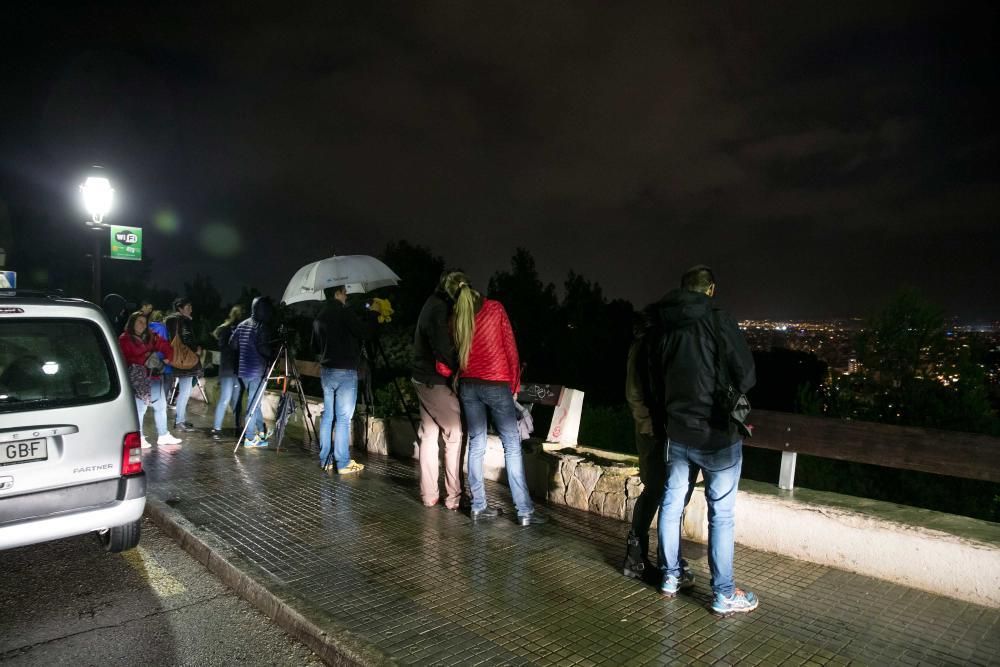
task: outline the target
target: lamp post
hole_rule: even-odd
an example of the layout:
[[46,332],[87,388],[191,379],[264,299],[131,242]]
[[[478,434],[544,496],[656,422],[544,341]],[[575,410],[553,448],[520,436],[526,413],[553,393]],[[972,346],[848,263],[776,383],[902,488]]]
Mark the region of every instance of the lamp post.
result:
[[94,303],[100,305],[101,301],[101,258],[102,240],[104,232],[110,226],[103,222],[103,217],[111,211],[114,195],[114,191],[107,178],[91,176],[79,187],[82,194],[84,206],[92,218],[85,224],[95,231],[95,240],[92,269],[92,279],[93,299]]

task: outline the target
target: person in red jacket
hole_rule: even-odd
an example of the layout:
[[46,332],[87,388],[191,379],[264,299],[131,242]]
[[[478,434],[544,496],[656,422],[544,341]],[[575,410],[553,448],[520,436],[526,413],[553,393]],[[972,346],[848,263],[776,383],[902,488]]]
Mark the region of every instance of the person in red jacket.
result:
[[[166,406],[167,400],[162,381],[163,364],[156,353],[162,353],[167,362],[171,361],[173,350],[169,343],[148,329],[146,316],[137,311],[129,316],[125,329],[119,337],[119,344],[127,365],[130,384],[134,393],[141,433],[144,416],[148,406],[153,405],[154,417],[158,435],[157,445],[175,445],[183,442],[168,432]],[[143,448],[149,448],[151,445],[142,434],[141,443]]]
[[472,496],[471,516],[473,520],[498,517],[500,510],[487,504],[483,476],[483,460],[486,448],[487,411],[491,415],[503,445],[507,479],[517,511],[518,523],[523,526],[544,523],[546,519],[536,512],[527,487],[522,457],[521,440],[517,422],[517,410],[514,401],[520,385],[520,363],[512,327],[503,305],[498,301],[485,298],[470,286],[467,276],[461,272],[452,272],[445,279],[445,290],[454,302],[453,333],[459,360],[459,398],[465,415],[469,440],[468,480]]

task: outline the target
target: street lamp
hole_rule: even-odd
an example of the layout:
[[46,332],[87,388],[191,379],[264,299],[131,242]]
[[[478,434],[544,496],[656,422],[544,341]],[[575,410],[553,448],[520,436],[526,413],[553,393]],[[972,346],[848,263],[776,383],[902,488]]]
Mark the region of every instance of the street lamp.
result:
[[113,203],[114,191],[108,179],[103,177],[89,177],[80,187],[83,197],[84,205],[87,211],[92,217],[92,222],[97,225],[101,224],[104,216],[110,212]]
[[102,222],[104,217],[111,211],[114,195],[114,190],[106,177],[87,177],[84,183],[80,185],[84,206],[92,219],[85,223],[96,232],[92,269],[92,277],[93,299],[94,303],[100,305],[101,301],[101,255],[103,232],[110,226]]

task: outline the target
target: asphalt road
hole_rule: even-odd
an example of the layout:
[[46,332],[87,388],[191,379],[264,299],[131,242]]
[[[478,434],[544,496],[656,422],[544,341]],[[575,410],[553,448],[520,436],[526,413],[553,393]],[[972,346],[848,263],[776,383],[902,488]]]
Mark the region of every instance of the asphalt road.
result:
[[239,597],[146,520],[139,547],[123,554],[105,554],[92,535],[0,552],[0,664],[9,665],[322,665],[318,657]]

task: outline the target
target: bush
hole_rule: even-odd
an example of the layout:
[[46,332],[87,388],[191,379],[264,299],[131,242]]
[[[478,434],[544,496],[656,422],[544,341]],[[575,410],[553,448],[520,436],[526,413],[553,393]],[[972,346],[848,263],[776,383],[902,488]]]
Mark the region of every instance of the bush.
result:
[[623,405],[611,407],[585,405],[582,413],[580,431],[578,441],[581,445],[593,448],[625,453],[636,453],[634,442],[634,423],[630,412],[627,406]]

